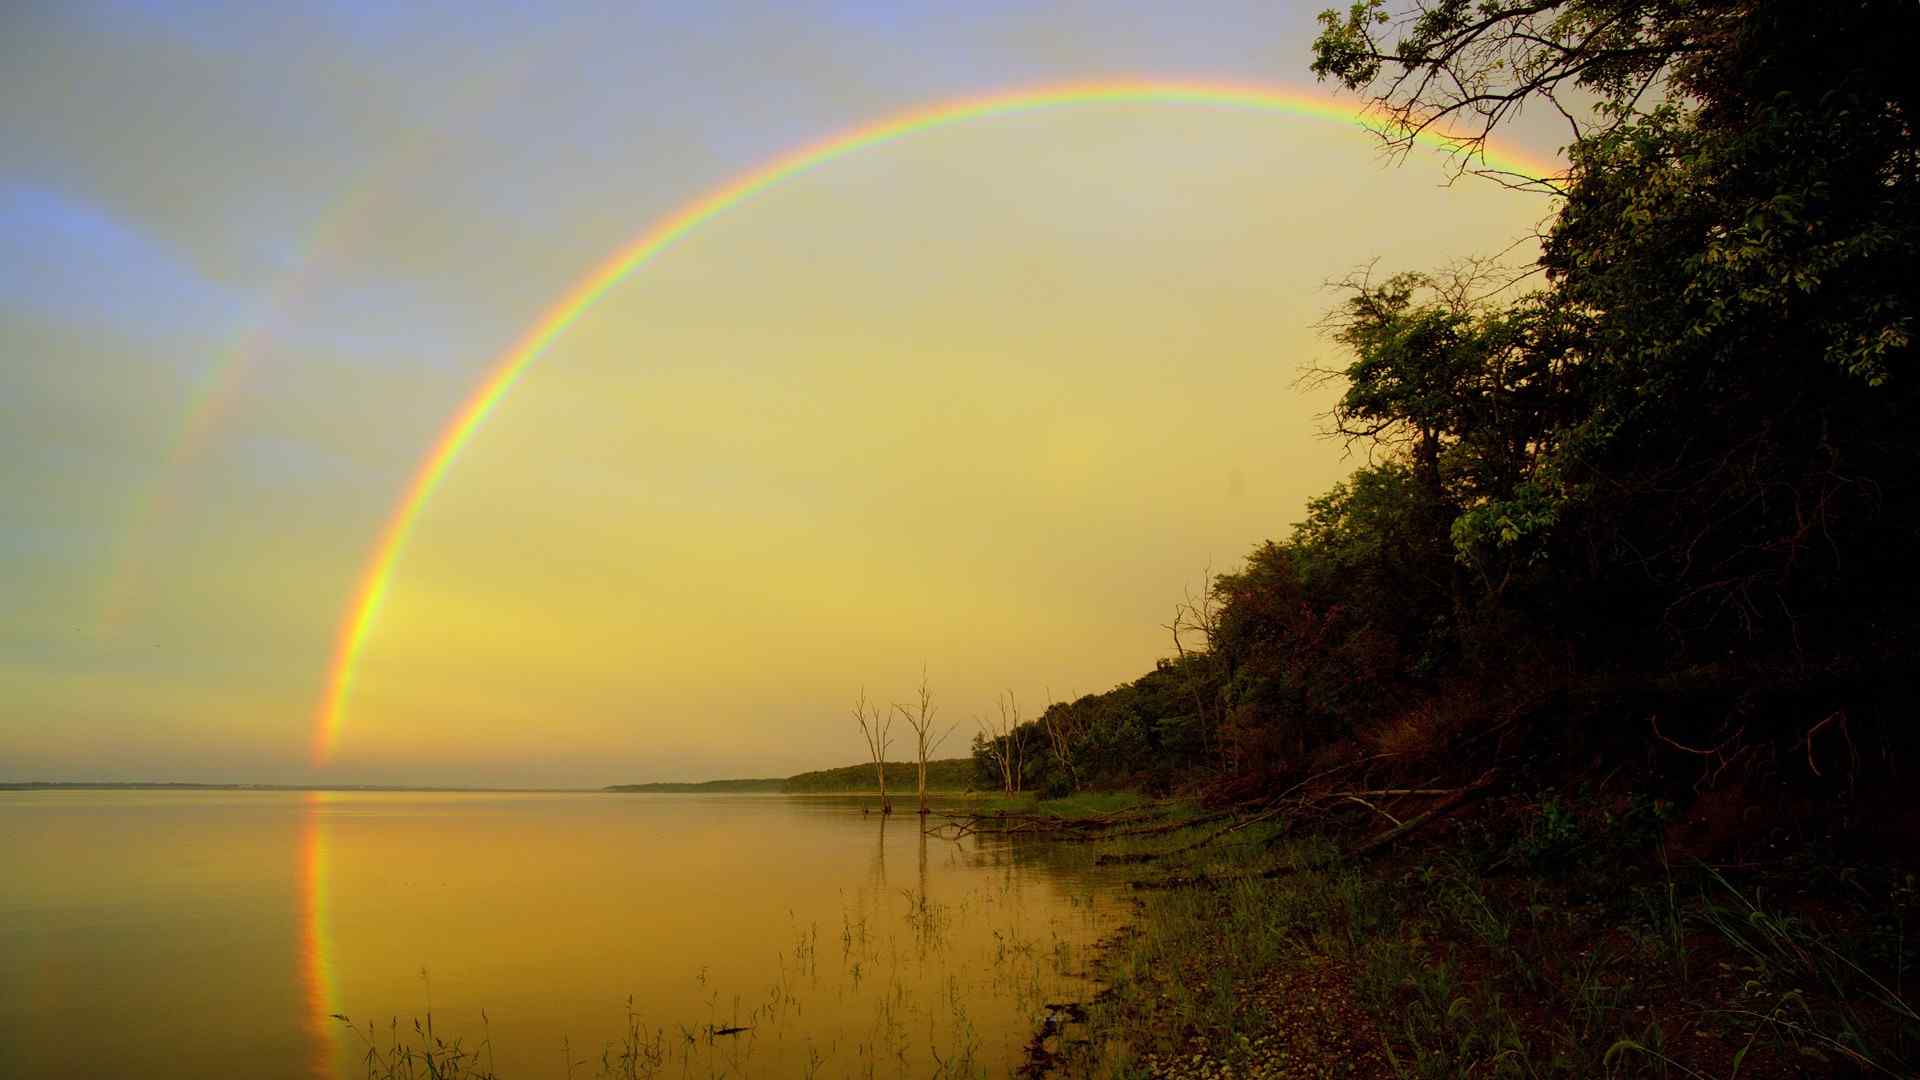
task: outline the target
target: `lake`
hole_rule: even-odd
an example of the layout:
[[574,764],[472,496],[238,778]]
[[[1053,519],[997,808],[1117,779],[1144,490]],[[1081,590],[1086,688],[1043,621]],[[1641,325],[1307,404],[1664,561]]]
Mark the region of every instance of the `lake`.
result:
[[488,1047],[481,1060],[509,1079],[592,1075],[633,1026],[668,1076],[1007,1075],[1050,1001],[1085,1000],[1092,946],[1118,923],[1121,901],[1097,871],[1058,846],[975,836],[956,843],[923,836],[916,816],[862,814],[857,798],[571,793],[0,791],[0,1076],[323,1077],[364,1075],[368,1020],[384,1046],[394,1017],[407,1037],[430,1008],[436,1036]]

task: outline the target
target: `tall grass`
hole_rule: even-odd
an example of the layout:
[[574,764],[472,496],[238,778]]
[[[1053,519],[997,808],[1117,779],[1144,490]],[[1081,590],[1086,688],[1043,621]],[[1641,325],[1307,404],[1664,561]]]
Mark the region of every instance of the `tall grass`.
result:
[[[1767,1075],[1916,1075],[1920,1020],[1903,986],[1913,950],[1903,921],[1912,896],[1888,894],[1862,904],[1862,920],[1880,929],[1843,931],[1786,912],[1759,889],[1739,887],[1709,866],[1657,868],[1636,877],[1588,852],[1578,862],[1514,856],[1455,846],[1384,866],[1341,861],[1323,839],[1269,843],[1277,834],[1266,826],[1236,845],[1201,849],[1188,858],[1153,863],[1157,877],[1201,885],[1146,892],[1131,934],[1113,943],[1106,965],[1110,994],[1093,1012],[1094,1041],[1114,1046],[1101,1060],[1085,1054],[1076,1065],[1083,1074],[1114,1076],[1199,1052],[1228,1066],[1257,1066],[1261,1034],[1293,1022],[1245,1006],[1251,992],[1286,971],[1324,962],[1339,966],[1353,1000],[1376,1027],[1388,1070],[1402,1077],[1734,1077],[1751,1074],[1768,1058]],[[1181,847],[1186,833],[1152,838],[1163,852]]]

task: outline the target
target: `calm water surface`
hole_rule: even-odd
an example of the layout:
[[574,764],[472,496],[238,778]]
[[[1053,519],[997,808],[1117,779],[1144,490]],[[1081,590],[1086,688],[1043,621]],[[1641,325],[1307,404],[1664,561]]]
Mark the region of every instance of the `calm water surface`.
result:
[[[1119,901],[1081,860],[1048,845],[924,839],[914,817],[865,816],[854,799],[755,796],[439,793],[88,792],[0,792],[0,1076],[326,1077],[364,1074],[364,1021],[434,1016],[436,1031],[475,1043],[487,1034],[498,1071],[508,1079],[565,1076],[568,1046],[580,1077],[594,1074],[603,1047],[626,1031],[628,999],[643,1028],[666,1037],[670,1076],[928,1076],[954,1063],[977,1075],[1007,1075],[1047,1002],[1085,997],[1089,947],[1114,925]],[[742,1035],[711,1037],[708,1028],[750,1026]],[[358,1032],[328,1017],[338,1012],[362,1024]]]

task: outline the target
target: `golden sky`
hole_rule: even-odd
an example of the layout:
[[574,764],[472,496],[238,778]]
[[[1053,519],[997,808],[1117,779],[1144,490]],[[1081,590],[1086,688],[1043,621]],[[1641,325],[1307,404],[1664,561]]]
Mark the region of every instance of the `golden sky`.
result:
[[[692,44],[673,51],[651,26],[548,22],[529,38],[503,12],[451,44],[408,25],[245,25],[197,34],[159,17],[108,31],[48,16],[5,46],[15,82],[0,119],[18,151],[0,175],[5,386],[0,436],[0,777],[562,785],[784,773],[857,761],[864,749],[846,711],[857,692],[904,702],[925,665],[958,753],[1001,689],[1027,706],[1132,679],[1171,649],[1163,624],[1184,591],[1287,527],[1354,462],[1316,432],[1329,398],[1296,389],[1300,366],[1334,358],[1312,324],[1336,298],[1323,284],[1375,259],[1388,272],[1499,250],[1534,227],[1548,204],[1470,179],[1452,185],[1436,157],[1386,164],[1364,131],[1325,119],[1198,104],[1092,103],[950,124],[865,150],[774,186],[704,224],[607,294],[541,356],[480,429],[421,514],[365,646],[334,761],[317,767],[307,754],[333,641],[380,530],[418,461],[490,365],[573,282],[662,215],[784,150],[926,103],[1046,82],[1165,68],[1308,90],[1305,20],[1248,10],[1177,45],[1116,32],[1043,48],[1058,27],[853,21],[800,36],[769,11],[672,26]],[[877,34],[930,62],[897,85],[846,77],[830,58]],[[620,40],[665,64],[728,60],[738,69],[722,94],[621,67]],[[1286,49],[1252,56],[1238,43],[1258,32]],[[267,80],[282,102],[241,100]]]

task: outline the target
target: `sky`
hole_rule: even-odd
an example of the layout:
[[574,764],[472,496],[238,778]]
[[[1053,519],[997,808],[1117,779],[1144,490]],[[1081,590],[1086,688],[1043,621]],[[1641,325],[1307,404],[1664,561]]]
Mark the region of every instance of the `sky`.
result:
[[[1302,367],[1340,361],[1314,324],[1339,298],[1325,283],[1371,264],[1388,273],[1499,251],[1533,232],[1549,204],[1449,170],[1436,152],[1389,161],[1359,124],[1327,115],[1184,100],[1081,101],[932,125],[775,181],[702,221],[579,311],[476,425],[412,515],[349,654],[340,647],[415,477],[489,374],[582,281],[653,226],[782,155],[918,109],[1039,87],[1095,82],[1240,84],[1356,105],[1309,75],[1314,4],[453,4],[23,4],[0,13],[0,779],[555,786],[785,774],[860,760],[854,697],[906,702],[925,670],[957,755],[1003,690],[1025,710],[1129,681],[1172,650],[1164,625],[1182,596],[1289,526],[1357,460],[1321,432],[1330,393],[1296,386]],[[1555,131],[1522,123],[1505,144],[1513,155],[1551,162]]]

